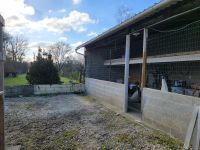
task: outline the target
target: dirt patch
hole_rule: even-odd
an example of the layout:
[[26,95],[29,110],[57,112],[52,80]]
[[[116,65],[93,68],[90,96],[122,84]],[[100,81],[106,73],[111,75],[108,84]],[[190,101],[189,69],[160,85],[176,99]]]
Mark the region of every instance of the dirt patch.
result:
[[34,97],[20,98],[7,98],[5,101],[6,113],[5,111],[6,134],[6,141],[7,145],[22,145],[22,149],[31,150],[48,150],[85,149],[97,149],[101,150],[118,149],[136,149],[134,150],[143,149],[157,149],[161,150],[170,149],[181,149],[182,143],[158,132],[147,128],[123,117],[97,103],[92,99],[88,99],[88,97],[79,97],[75,95],[59,95],[57,96]]

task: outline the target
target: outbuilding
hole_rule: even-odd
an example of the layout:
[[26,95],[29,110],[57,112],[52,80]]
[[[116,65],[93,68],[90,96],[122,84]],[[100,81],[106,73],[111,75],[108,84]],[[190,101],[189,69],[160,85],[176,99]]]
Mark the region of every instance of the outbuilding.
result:
[[[154,127],[162,130],[172,135],[181,139],[185,138],[187,129],[195,106],[200,104],[200,16],[200,0],[164,0],[141,12],[129,19],[94,38],[84,43],[76,48],[77,52],[81,48],[85,48],[85,80],[86,90],[88,94],[93,96],[100,100],[110,104],[125,112],[141,112],[142,120]],[[161,92],[161,87],[165,88]]]

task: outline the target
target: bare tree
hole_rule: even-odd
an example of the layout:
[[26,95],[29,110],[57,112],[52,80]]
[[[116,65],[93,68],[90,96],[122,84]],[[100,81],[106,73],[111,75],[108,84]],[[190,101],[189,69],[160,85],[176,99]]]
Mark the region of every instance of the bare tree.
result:
[[63,42],[58,42],[52,45],[48,48],[50,54],[51,54],[54,61],[55,62],[59,72],[62,70],[64,64],[67,63],[68,59],[69,61],[69,55],[72,51],[72,49],[69,44],[67,44]]
[[117,11],[116,18],[117,16],[117,22],[120,23],[124,22],[125,20],[129,19],[133,16],[132,11],[129,7],[123,6],[119,7],[119,9]]
[[[6,52],[9,47],[12,36],[8,33],[4,31],[3,32],[3,50],[5,53],[6,55]],[[6,58],[6,60],[9,60],[9,58]]]
[[6,54],[7,58],[9,58],[13,61],[18,62],[16,61],[21,62],[22,62],[25,56],[26,51],[28,47],[28,42],[25,37],[24,37],[20,35],[15,35],[17,36],[11,36],[7,42],[6,45],[7,43],[6,48]]
[[84,57],[80,55],[76,55],[78,56],[72,57],[74,59],[71,59],[73,64],[77,65],[76,66],[75,70],[79,73],[79,82],[82,83],[82,79],[84,79],[84,68],[85,70],[84,63]]

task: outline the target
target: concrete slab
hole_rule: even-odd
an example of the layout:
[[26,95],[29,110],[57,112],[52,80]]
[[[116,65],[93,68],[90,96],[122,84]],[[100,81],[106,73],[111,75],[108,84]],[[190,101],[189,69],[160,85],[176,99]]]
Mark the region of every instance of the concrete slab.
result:
[[15,146],[10,146],[6,147],[6,150],[20,150],[21,148],[21,146],[19,145]]
[[185,139],[187,128],[188,130],[189,123],[192,117],[192,113],[195,105],[199,106],[198,105],[197,101],[200,101],[200,99],[195,97],[182,95],[174,93],[164,92],[158,91],[160,90],[156,90],[145,88],[144,87],[142,95],[143,109],[143,121],[150,124],[152,126],[157,129],[164,131],[170,135],[180,139],[183,140]]

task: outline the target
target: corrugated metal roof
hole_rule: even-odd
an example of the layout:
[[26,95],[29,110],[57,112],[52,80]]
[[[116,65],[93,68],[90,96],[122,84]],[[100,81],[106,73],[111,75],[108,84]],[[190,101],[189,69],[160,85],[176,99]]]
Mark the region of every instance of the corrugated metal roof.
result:
[[179,1],[183,1],[181,0],[162,0],[158,3],[156,3],[152,6],[147,9],[146,9],[139,13],[127,20],[121,23],[106,31],[94,38],[82,44],[75,49],[77,50],[90,44],[102,39],[115,33],[120,30],[125,28],[132,24],[137,22],[156,13],[157,12],[166,8],[172,5],[177,3]]
[[5,24],[5,23],[4,19],[0,14],[0,23],[3,27]]

